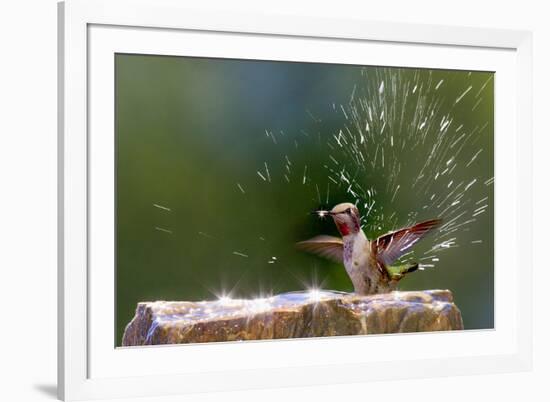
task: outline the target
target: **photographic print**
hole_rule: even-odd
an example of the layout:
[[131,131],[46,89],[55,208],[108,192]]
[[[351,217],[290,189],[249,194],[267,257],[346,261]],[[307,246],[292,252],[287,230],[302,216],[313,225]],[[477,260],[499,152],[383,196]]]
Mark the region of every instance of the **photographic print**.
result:
[[494,231],[493,212],[494,160],[494,72],[276,61],[127,54],[115,55],[115,187],[116,347],[441,331],[493,329],[494,325]]

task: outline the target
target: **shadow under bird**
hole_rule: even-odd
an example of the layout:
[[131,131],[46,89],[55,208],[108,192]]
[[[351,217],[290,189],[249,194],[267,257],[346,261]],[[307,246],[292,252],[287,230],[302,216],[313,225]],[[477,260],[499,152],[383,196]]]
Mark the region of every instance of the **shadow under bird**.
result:
[[361,217],[358,209],[353,203],[342,203],[337,205],[331,211],[315,211],[317,215],[321,217],[328,216],[332,217],[342,237],[337,237],[322,235],[297,243],[299,249],[318,255],[339,263],[343,263],[357,294],[364,295],[389,292],[395,289],[398,283],[405,275],[418,269],[418,263],[396,266],[392,266],[399,258],[408,252],[421,239],[442,223],[441,219],[434,219],[421,222],[409,227],[385,234],[374,240],[368,240],[360,225]]

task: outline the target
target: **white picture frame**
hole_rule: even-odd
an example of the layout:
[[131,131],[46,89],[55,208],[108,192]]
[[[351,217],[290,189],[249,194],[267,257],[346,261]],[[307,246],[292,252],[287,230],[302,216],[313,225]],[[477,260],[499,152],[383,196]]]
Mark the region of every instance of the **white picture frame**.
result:
[[[529,370],[532,361],[531,328],[532,228],[531,191],[531,33],[519,31],[345,20],[328,20],[267,15],[247,15],[186,9],[180,0],[70,0],[59,4],[59,337],[58,392],[63,400],[156,396],[184,393],[421,377]],[[493,68],[501,78],[495,88],[495,178],[506,177],[495,189],[495,227],[508,227],[508,232],[495,230],[495,330],[409,335],[411,341],[393,355],[381,352],[390,338],[379,336],[226,344],[117,349],[112,345],[113,267],[110,263],[113,211],[108,202],[113,185],[109,130],[113,131],[113,77],[108,58],[119,51],[165,54],[216,55],[220,57],[264,58],[366,64],[351,51],[358,46],[377,50],[378,61],[388,65],[413,65],[418,67]],[[349,353],[356,350],[369,350],[369,354]]]

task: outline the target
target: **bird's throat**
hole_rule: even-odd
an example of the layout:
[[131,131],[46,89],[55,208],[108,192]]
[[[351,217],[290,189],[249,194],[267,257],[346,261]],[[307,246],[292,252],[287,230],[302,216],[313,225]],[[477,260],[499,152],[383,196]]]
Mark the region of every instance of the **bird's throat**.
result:
[[337,223],[337,227],[342,237],[346,236],[352,233],[349,227],[346,223]]

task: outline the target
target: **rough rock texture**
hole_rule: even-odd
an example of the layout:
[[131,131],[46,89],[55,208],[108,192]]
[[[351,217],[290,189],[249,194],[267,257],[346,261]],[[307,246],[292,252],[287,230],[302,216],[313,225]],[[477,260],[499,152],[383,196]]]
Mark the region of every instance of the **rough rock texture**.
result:
[[453,302],[452,293],[447,290],[428,290],[426,291],[398,292],[366,296],[330,291],[291,292],[267,298],[248,300],[224,299],[216,301],[186,302],[167,302],[163,301],[138,303],[135,316],[127,326],[123,338],[123,346],[268,339],[411,332],[457,330],[463,329],[461,313]]

